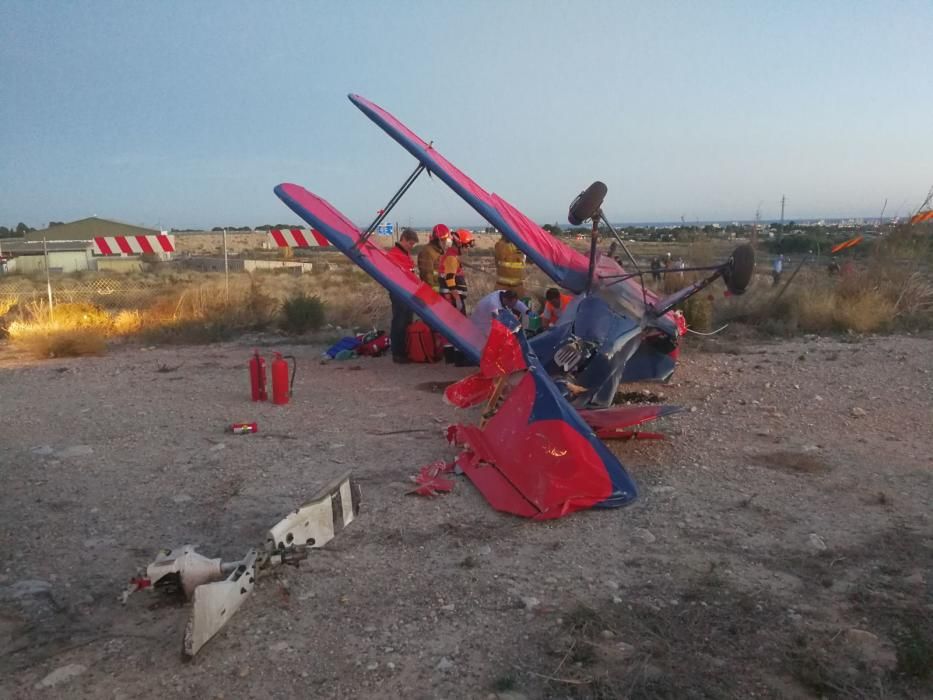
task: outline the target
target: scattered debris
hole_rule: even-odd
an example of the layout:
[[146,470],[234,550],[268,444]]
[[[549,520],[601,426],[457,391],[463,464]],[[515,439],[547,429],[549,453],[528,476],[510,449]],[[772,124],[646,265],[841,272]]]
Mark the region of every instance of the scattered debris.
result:
[[79,664],[68,664],[68,665],[57,668],[50,673],[35,685],[35,689],[51,688],[65,683],[82,674],[87,670],[86,666]]
[[[123,604],[136,591],[148,589],[192,601],[192,608],[183,637],[183,653],[188,657],[194,656],[230,619],[252,590],[260,572],[282,564],[296,565],[308,556],[309,549],[322,547],[354,520],[359,511],[360,493],[358,485],[346,474],[325,486],[308,502],[284,518],[269,530],[263,548],[249,550],[241,560],[230,562],[204,557],[191,545],[161,551],[145,571],[132,578],[122,595]],[[177,503],[190,501],[192,497],[182,494],[173,499]]]
[[817,552],[821,552],[827,550],[827,545],[822,537],[815,533],[811,533],[808,538],[808,543],[811,548]]
[[64,459],[88,456],[92,455],[94,451],[92,447],[87,445],[76,445],[64,449],[57,452],[56,456]]
[[421,468],[418,474],[410,478],[418,486],[407,493],[431,497],[437,496],[440,492],[446,493],[452,491],[454,484],[451,480],[440,476],[440,474],[453,472],[454,463],[449,464],[441,459]]

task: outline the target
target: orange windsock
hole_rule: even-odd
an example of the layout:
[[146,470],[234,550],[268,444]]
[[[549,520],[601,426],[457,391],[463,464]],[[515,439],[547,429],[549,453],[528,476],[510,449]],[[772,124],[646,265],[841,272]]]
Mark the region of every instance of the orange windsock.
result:
[[838,244],[831,249],[831,254],[835,254],[841,251],[854,246],[858,244],[863,240],[863,236],[860,235],[855,237]]

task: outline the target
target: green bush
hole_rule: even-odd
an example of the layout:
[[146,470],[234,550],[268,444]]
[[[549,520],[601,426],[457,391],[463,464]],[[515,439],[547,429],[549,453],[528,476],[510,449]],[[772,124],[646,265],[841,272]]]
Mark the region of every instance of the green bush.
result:
[[712,302],[708,295],[705,295],[701,292],[689,298],[683,305],[683,312],[688,328],[701,332],[707,332],[712,330],[713,312],[713,307]]
[[283,314],[281,326],[283,330],[290,333],[299,334],[318,329],[323,326],[325,319],[325,312],[324,303],[316,296],[310,296],[303,293],[285,300],[282,309]]

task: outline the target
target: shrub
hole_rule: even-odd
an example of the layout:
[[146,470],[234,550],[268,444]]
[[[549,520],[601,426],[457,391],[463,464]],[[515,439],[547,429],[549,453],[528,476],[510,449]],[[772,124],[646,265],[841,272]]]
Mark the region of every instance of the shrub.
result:
[[103,355],[106,351],[106,337],[104,331],[98,328],[88,327],[78,328],[32,332],[17,337],[14,342],[35,357],[41,359],[63,357],[74,357],[90,355]]
[[281,325],[284,330],[290,333],[300,334],[312,330],[318,330],[325,322],[325,311],[323,302],[316,296],[308,296],[303,292],[286,300],[282,307],[283,315]]
[[691,297],[684,303],[683,308],[684,317],[689,328],[701,332],[706,332],[712,330],[713,311],[712,302],[710,296],[701,292]]

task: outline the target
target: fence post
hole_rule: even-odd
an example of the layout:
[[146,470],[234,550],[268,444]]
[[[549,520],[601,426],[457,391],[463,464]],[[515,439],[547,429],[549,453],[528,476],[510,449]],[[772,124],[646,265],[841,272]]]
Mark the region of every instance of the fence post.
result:
[[44,236],[43,241],[43,247],[47,278],[47,288],[49,307],[49,319],[51,323],[53,320],[53,301],[50,277],[49,257],[48,255],[47,240]]

